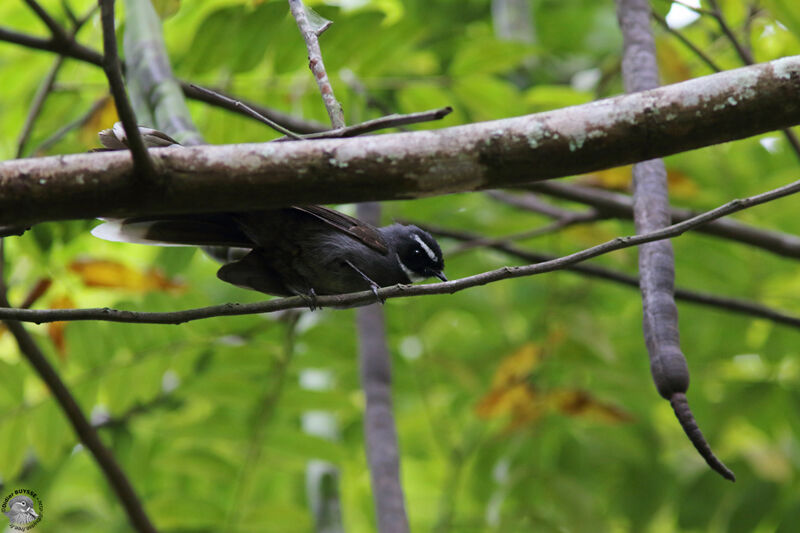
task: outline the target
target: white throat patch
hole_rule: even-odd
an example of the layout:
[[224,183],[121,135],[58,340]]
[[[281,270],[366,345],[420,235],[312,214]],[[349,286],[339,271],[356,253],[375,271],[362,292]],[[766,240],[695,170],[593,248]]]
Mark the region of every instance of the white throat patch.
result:
[[424,280],[425,278],[409,269],[402,261],[399,255],[400,254],[396,254],[396,258],[401,268],[411,282],[416,282]]
[[435,263],[437,262],[437,258],[435,253],[433,251],[417,234],[413,234],[413,237],[420,246],[426,253],[432,262]]

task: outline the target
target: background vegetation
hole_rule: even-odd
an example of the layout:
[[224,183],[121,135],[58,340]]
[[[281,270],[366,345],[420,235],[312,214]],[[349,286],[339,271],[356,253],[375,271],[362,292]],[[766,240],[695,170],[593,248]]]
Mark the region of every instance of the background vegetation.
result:
[[[718,455],[738,474],[734,486],[706,468],[652,384],[642,336],[640,294],[629,288],[563,271],[471,289],[455,295],[391,300],[386,306],[403,482],[413,531],[794,531],[800,520],[800,365],[797,329],[720,310],[680,304],[682,343],[693,375],[689,396],[697,420]],[[172,327],[84,322],[29,327],[118,458],[161,531],[308,531],[314,529],[305,487],[308,462],[320,458],[339,466],[342,517],[346,531],[374,530],[372,495],[363,447],[363,397],[358,378],[353,310],[324,310],[300,315],[215,318]],[[413,112],[452,104],[456,112],[428,128],[520,115],[581,103],[622,92],[619,70],[621,39],[611,0],[532,0],[528,41],[500,39],[489,1],[368,0],[309,4],[335,24],[320,38],[327,67],[350,124],[390,112]],[[40,224],[21,237],[6,238],[5,275],[11,301],[18,305],[30,296],[36,308],[109,306],[155,312],[263,297],[217,281],[214,262],[195,250],[106,243],[87,234],[95,221]],[[324,123],[327,117],[307,66],[305,46],[285,2],[244,0],[163,1],[164,35],[177,76]],[[19,355],[12,337],[0,334],[0,493],[25,485],[41,494],[46,512],[40,531],[123,532],[129,527],[121,509],[44,386]],[[703,210],[798,179],[798,154],[775,133],[667,158],[673,204]],[[690,234],[674,240],[678,286],[752,300],[800,315],[800,279],[795,261],[713,237]],[[44,151],[36,147],[108,95],[101,68],[67,59],[21,155],[77,153],[97,146],[96,132],[117,120],[112,103],[98,104],[85,122]],[[476,193],[385,204],[385,222],[399,218],[503,237],[546,224],[551,220]],[[800,53],[800,5],[783,0],[721,1],[723,15],[757,62]],[[51,54],[0,42],[0,159],[13,159],[33,95],[56,58]],[[521,243],[534,251],[562,255],[634,230],[629,221],[607,220],[568,227]],[[210,143],[260,142],[276,135],[255,121],[198,103],[191,103],[192,116]],[[711,73],[708,64],[662,28],[657,41],[664,84]],[[704,14],[679,31],[724,70],[742,64],[714,17]],[[451,279],[519,261],[483,247],[460,251],[458,242],[442,238]],[[797,199],[788,198],[740,213],[735,218],[762,227],[798,234]],[[46,37],[46,29],[23,2],[5,1],[0,4],[1,25]],[[614,190],[628,190],[630,169],[612,169],[572,180]],[[636,249],[624,249],[596,260],[597,264],[636,274]],[[333,441],[305,432],[318,411],[332,414],[336,422]],[[100,17],[92,17],[77,36],[82,43],[101,49]],[[60,1],[41,2],[62,24],[69,25]],[[75,14],[86,13],[93,1],[68,0]],[[673,3],[653,0],[654,10],[664,16]]]

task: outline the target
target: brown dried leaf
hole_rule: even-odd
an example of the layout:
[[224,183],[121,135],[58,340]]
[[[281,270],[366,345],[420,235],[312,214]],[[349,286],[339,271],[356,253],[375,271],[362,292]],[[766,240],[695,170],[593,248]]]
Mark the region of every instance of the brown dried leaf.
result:
[[171,280],[155,269],[150,269],[145,272],[141,272],[116,261],[106,260],[85,259],[73,261],[68,268],[82,278],[84,284],[89,287],[101,287],[121,289],[143,292],[156,290],[179,291],[185,289],[185,284],[177,281]]

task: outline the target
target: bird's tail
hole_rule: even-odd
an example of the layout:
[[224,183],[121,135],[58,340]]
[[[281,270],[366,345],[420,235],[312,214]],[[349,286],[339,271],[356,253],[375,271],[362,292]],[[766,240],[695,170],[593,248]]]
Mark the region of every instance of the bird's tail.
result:
[[209,214],[207,215],[181,215],[162,217],[145,217],[125,219],[114,219],[106,220],[90,232],[96,237],[111,241],[167,246],[214,246],[252,248],[254,244],[240,229],[233,216],[224,214]]

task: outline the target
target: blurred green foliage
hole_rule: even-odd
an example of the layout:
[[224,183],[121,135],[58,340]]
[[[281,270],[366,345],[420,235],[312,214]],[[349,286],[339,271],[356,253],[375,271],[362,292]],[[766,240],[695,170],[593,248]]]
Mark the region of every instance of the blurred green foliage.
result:
[[[453,295],[389,301],[385,307],[394,366],[394,398],[408,511],[413,531],[740,532],[795,531],[800,512],[800,368],[797,330],[716,310],[680,304],[682,343],[693,375],[689,399],[707,439],[740,479],[732,486],[707,469],[652,386],[641,331],[638,292],[564,272],[492,284]],[[375,522],[365,457],[353,311],[327,310],[302,315],[293,341],[287,341],[287,317],[257,316],[218,318],[174,326],[75,322],[62,328],[29,325],[84,409],[103,425],[102,436],[127,471],[160,531],[309,531],[313,528],[304,489],[306,462],[319,457],[340,467],[342,508],[347,531],[372,531]],[[407,113],[451,104],[456,111],[442,122],[412,127],[426,129],[555,109],[619,93],[620,40],[612,1],[532,0],[532,45],[495,39],[489,1],[366,0],[334,6],[310,1],[315,10],[335,24],[320,38],[327,67],[350,124],[379,115],[340,73],[349,68],[372,96],[392,111]],[[6,275],[12,302],[21,302],[39,279],[53,282],[35,308],[67,305],[159,311],[262,298],[217,281],[214,264],[199,252],[102,242],[89,236],[90,221],[44,224],[20,237],[6,239]],[[177,76],[202,84],[223,87],[241,97],[323,122],[327,117],[307,66],[304,45],[283,1],[185,0],[163,26]],[[25,485],[41,494],[47,514],[37,530],[63,533],[128,531],[122,507],[7,333],[0,336],[0,493]],[[756,300],[800,315],[800,277],[794,262],[717,239],[691,234],[675,240],[678,285]],[[674,202],[701,210],[797,179],[797,156],[777,132],[765,136],[670,157],[666,163],[693,186]],[[529,342],[546,356],[524,382],[539,394],[566,389],[588,391],[594,399],[632,415],[624,424],[551,410],[509,430],[507,418],[480,419],[474,408],[492,389],[492,375],[505,359]],[[500,204],[478,193],[386,204],[384,219],[403,218],[499,236],[545,224],[547,219]],[[0,159],[12,159],[32,95],[54,60],[51,54],[0,42]],[[750,3],[730,0],[720,4],[759,62],[800,52],[800,4],[783,0]],[[79,117],[108,92],[100,69],[68,59],[26,146],[25,155],[63,125]],[[276,136],[257,122],[194,102],[193,117],[210,143],[259,142]],[[525,244],[538,250],[561,255],[633,230],[631,223],[610,221],[572,228]],[[108,260],[156,284],[152,267],[177,285],[168,289],[140,283],[116,287],[92,287],[74,266],[79,260]],[[664,84],[709,73],[707,66],[672,37],[656,30]],[[741,66],[713,20],[703,17],[680,30],[725,69]],[[737,218],[761,227],[799,233],[795,198],[788,198],[737,214]],[[448,255],[447,275],[452,279],[517,262],[490,250]],[[0,2],[1,25],[43,36],[47,31],[21,1]],[[339,424],[339,439],[332,443],[302,432],[300,415],[311,410],[331,411]],[[64,137],[45,154],[81,152],[95,145],[95,122]],[[299,378],[304,369],[326,369],[335,385],[324,392],[303,389]],[[597,263],[635,274],[636,252],[630,249],[604,256]],[[78,35],[82,43],[101,48],[97,16]],[[59,22],[68,23],[59,0],[42,1]],[[84,13],[94,1],[68,0],[75,13]],[[654,0],[654,7],[666,14],[670,2]],[[167,14],[178,2],[159,2]],[[446,255],[457,243],[442,240]]]

